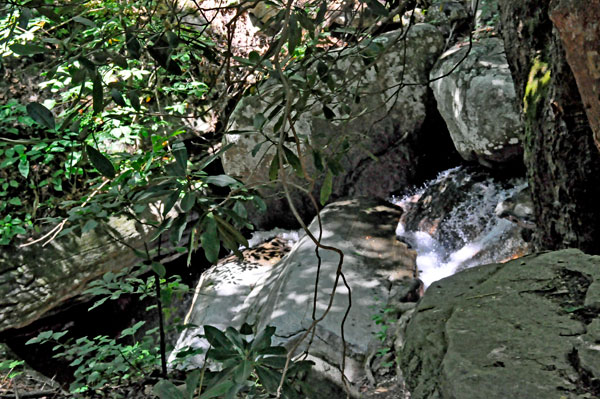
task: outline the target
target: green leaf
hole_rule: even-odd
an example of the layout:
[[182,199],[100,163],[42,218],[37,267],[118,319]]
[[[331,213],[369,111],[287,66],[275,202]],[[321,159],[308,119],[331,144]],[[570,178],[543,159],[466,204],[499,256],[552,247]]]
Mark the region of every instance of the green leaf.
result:
[[204,325],[204,334],[209,343],[215,348],[220,349],[232,350],[233,349],[231,341],[228,339],[222,331],[215,327],[210,325]]
[[328,78],[329,67],[323,62],[319,60],[317,64],[317,72],[320,78],[323,82],[326,82]]
[[27,105],[26,108],[28,114],[33,120],[42,125],[50,129],[55,130],[55,120],[53,115],[51,111],[41,104],[36,102],[32,102]]
[[294,55],[293,54],[296,48],[300,43],[302,35],[302,30],[299,25],[296,14],[292,13],[290,16],[289,25],[288,49],[290,55]]
[[280,165],[279,164],[279,160],[278,151],[273,158],[269,170],[269,177],[270,181],[273,181],[277,179]]
[[72,18],[74,21],[82,24],[91,28],[96,28],[97,25],[92,21],[86,18],[80,16],[76,16]]
[[130,58],[137,59],[139,59],[141,54],[140,49],[141,51],[141,46],[135,35],[129,32],[127,32],[125,38],[126,36],[126,45]]
[[259,64],[261,59],[261,58],[260,54],[256,51],[251,51],[249,54],[249,62],[255,65]]
[[166,269],[165,267],[162,263],[158,262],[152,262],[151,265],[152,270],[161,278],[164,278],[166,274]]
[[22,205],[21,199],[17,197],[13,197],[7,202],[12,205],[18,206]]
[[46,48],[41,46],[29,44],[25,44],[25,45],[17,43],[9,46],[10,50],[16,54],[21,55],[33,55],[43,53],[50,51]]
[[208,399],[217,397],[222,395],[226,393],[234,385],[234,381],[226,380],[215,385],[210,388],[206,391],[200,395],[199,399]]
[[178,200],[180,195],[180,191],[178,188],[177,190],[171,193],[167,198],[164,203],[164,205],[162,215],[164,218],[169,213]]
[[29,161],[26,159],[21,159],[18,166],[18,169],[20,173],[23,177],[27,178],[29,173],[30,168],[29,167]]
[[323,162],[321,154],[318,150],[313,149],[312,151],[313,159],[314,164],[316,169],[319,171],[323,171],[324,169]]
[[236,202],[233,207],[233,211],[242,218],[245,219],[247,218],[247,211],[245,205],[240,201],[236,201]]
[[336,116],[335,112],[325,105],[323,105],[323,113],[326,119],[329,120],[334,119]]
[[181,208],[184,212],[188,212],[192,209],[194,205],[196,200],[195,193],[193,192],[189,192],[187,193],[186,193],[181,201]]
[[93,78],[93,87],[92,91],[93,103],[93,110],[95,114],[101,113],[104,109],[103,98],[103,94],[102,79],[99,73],[96,73]]
[[89,219],[85,224],[82,229],[82,233],[85,233],[94,229],[98,226],[98,222],[92,219]]
[[200,237],[201,245],[204,250],[206,259],[210,262],[214,263],[218,260],[218,256],[220,248],[220,242],[218,238],[217,231],[217,225],[216,221],[212,212],[209,212],[206,216],[204,220],[203,226],[203,232]]
[[178,167],[183,171],[183,175],[185,175],[187,171],[187,165],[188,155],[187,150],[185,144],[181,141],[177,141],[172,146],[172,152],[176,160]]
[[128,67],[127,59],[121,55],[117,53],[112,53],[111,55],[112,61],[115,65],[120,67],[123,69],[127,69]]
[[126,106],[125,100],[119,90],[115,88],[112,88],[110,92],[110,94],[112,98],[116,104],[123,107]]
[[255,370],[261,383],[269,393],[275,393],[279,385],[281,378],[281,374],[265,367],[260,366],[256,366]]
[[389,11],[377,0],[364,0],[367,4],[368,7],[375,15],[379,16],[386,17],[389,15]]
[[255,115],[253,119],[253,125],[256,130],[261,130],[263,127],[267,119],[266,118],[263,113],[259,113]]
[[114,178],[116,174],[114,166],[108,158],[100,152],[94,148],[89,145],[86,145],[86,151],[91,162],[94,167],[104,176],[110,178]]
[[332,192],[332,189],[333,175],[330,169],[328,171],[320,191],[320,203],[324,206],[325,204],[329,199]]
[[266,348],[270,347],[271,343],[271,338],[275,332],[275,327],[268,326],[258,333],[256,337],[252,343],[251,350],[254,351],[259,351]]
[[19,16],[18,25],[20,29],[26,30],[27,26],[28,26],[29,22],[33,15],[31,9],[27,8],[23,8]]
[[188,399],[192,399],[195,391],[198,385],[201,374],[201,370],[195,370],[193,371],[192,371],[187,374],[185,382],[187,395]]
[[152,391],[156,395],[161,399],[186,399],[184,393],[179,390],[171,381],[165,380],[161,380],[156,384],[155,384]]
[[179,215],[172,224],[171,229],[170,240],[173,245],[175,245],[180,242],[187,224],[187,216],[185,213]]
[[[228,222],[217,215],[214,215],[215,220],[218,222],[219,226],[222,226],[229,234],[229,235],[233,236],[236,242],[243,245],[243,246],[248,247],[248,243],[245,237],[236,229],[229,223]],[[230,248],[234,250],[238,248]]]
[[218,175],[216,176],[209,176],[205,179],[205,183],[212,184],[221,187],[230,186],[239,184],[240,183],[236,180],[227,175]]
[[137,92],[138,91],[132,90],[127,93],[127,95],[132,107],[137,111],[139,112],[141,107],[139,96]]
[[295,171],[297,176],[301,178],[303,177],[303,175],[301,163],[299,159],[291,150],[284,146],[283,147],[284,154],[288,162],[293,168]]
[[234,381],[239,384],[240,384],[246,381],[249,377],[253,369],[252,364],[249,360],[245,359],[234,369]]
[[268,356],[270,357],[265,357],[260,360],[260,364],[268,366],[272,368],[279,369],[283,369],[287,360],[287,358],[283,356]]

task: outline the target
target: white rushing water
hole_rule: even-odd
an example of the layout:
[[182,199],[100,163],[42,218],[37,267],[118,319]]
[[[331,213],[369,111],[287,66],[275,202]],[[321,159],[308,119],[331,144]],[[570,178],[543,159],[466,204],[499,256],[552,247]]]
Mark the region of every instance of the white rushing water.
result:
[[[482,264],[506,261],[522,250],[525,243],[516,232],[519,228],[508,220],[497,217],[494,211],[497,204],[527,186],[523,179],[515,179],[503,185],[489,178],[472,185],[462,201],[457,202],[449,213],[442,220],[435,230],[442,229],[447,232],[451,232],[452,241],[435,239],[436,234],[425,231],[407,231],[403,221],[399,223],[396,233],[399,238],[413,247],[417,252],[417,266],[419,270],[419,277],[427,287],[434,282],[465,268]],[[431,187],[455,176],[461,169],[455,168],[443,172],[435,179],[426,183],[423,187],[401,198],[393,198],[394,203],[404,208],[406,212],[411,212],[411,206]],[[473,238],[473,231],[479,232]],[[444,195],[443,192],[436,195]]]

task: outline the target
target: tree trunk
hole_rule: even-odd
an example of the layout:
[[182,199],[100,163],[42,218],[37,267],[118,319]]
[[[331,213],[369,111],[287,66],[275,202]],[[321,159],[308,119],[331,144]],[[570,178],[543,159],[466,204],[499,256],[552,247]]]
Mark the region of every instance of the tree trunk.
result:
[[558,34],[553,28],[550,14],[555,6],[553,2],[533,0],[499,0],[503,36],[507,57],[515,83],[517,95],[522,98],[525,119],[524,156],[538,226],[534,239],[536,250],[575,247],[589,253],[600,254],[600,205],[600,153],[594,143],[593,136],[572,71],[569,66]]

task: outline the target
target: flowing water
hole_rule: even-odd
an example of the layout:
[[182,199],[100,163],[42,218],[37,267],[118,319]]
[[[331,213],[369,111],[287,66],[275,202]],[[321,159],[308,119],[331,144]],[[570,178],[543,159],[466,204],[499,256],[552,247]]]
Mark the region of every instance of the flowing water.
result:
[[[410,212],[421,212],[425,214],[419,228],[407,228],[405,216],[399,224],[396,232],[399,239],[407,243],[417,251],[417,265],[420,272],[419,276],[426,286],[465,268],[483,264],[501,262],[520,256],[528,252],[528,244],[523,240],[520,227],[508,220],[496,216],[495,209],[498,203],[512,196],[527,186],[523,178],[515,178],[501,182],[490,177],[478,178],[468,170],[458,167],[440,173],[438,177],[428,182],[422,187],[401,198],[393,198],[392,202],[404,208],[409,217],[415,218]],[[435,196],[453,195],[450,187],[455,187],[454,193],[460,192],[460,198],[448,205],[448,197],[443,200],[447,212],[435,212],[427,209],[427,203],[435,203]],[[427,212],[436,214],[437,220],[427,222]]]

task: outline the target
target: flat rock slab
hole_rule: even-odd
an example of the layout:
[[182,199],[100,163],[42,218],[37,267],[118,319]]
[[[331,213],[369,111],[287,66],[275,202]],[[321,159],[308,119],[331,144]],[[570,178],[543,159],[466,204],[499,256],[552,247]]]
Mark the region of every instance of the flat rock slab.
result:
[[[240,327],[242,323],[257,324],[259,330],[268,325],[276,327],[274,342],[292,347],[301,338],[312,323],[315,289],[318,274],[316,317],[320,317],[328,306],[339,263],[339,253],[323,249],[319,250],[320,264],[315,252],[315,244],[305,235],[279,263],[272,267],[246,268],[242,265],[225,264],[216,266],[205,273],[198,287],[194,304],[186,321],[197,325],[212,324],[222,328],[229,326]],[[419,288],[415,283],[416,253],[395,238],[395,230],[402,212],[400,208],[374,200],[354,199],[330,204],[321,211],[322,233],[322,244],[336,247],[344,252],[343,273],[352,293],[352,306],[347,314],[344,329],[346,348],[346,374],[351,382],[358,382],[363,376],[363,361],[379,328],[371,318],[391,300],[402,300]],[[340,278],[332,305],[325,318],[318,325],[308,353],[325,377],[340,382],[339,367],[342,360],[341,325],[348,309],[349,297],[347,288]],[[206,348],[208,344],[197,336],[204,330],[200,327],[183,332],[176,349],[192,346]],[[309,228],[315,236],[319,234],[318,221],[314,220]],[[305,349],[310,336],[297,347],[299,351]],[[199,355],[191,363],[199,365],[204,361]]]
[[570,249],[527,256],[504,264],[495,264],[475,267],[434,283],[427,291],[407,328],[405,345],[401,354],[401,366],[413,399],[431,398],[474,399],[502,399],[513,398],[536,399],[598,398],[600,393],[600,256],[589,256],[577,250]]

